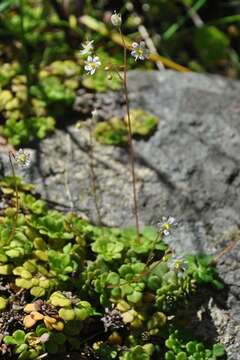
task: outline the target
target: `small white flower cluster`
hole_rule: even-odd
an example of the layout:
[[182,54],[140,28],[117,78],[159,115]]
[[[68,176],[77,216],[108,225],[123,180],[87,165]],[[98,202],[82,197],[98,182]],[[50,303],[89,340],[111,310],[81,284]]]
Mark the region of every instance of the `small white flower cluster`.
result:
[[149,50],[147,49],[144,41],[139,42],[141,43],[134,42],[132,43],[131,56],[133,56],[135,59],[135,61],[140,60],[144,60],[148,58],[149,56]]
[[93,53],[94,49],[93,44],[94,41],[93,40],[82,44],[82,48],[84,48],[80,51],[80,55],[83,56],[87,56],[87,58],[84,62],[84,68],[88,75],[92,75],[96,72],[97,68],[101,66],[101,62],[98,56],[95,56]]
[[167,217],[163,216],[161,222],[160,222],[157,224],[158,230],[160,233],[166,236],[169,236],[171,232],[171,228],[177,226],[177,223],[175,218],[171,216]]
[[[132,43],[131,50],[131,57],[132,55],[135,59],[135,61],[140,60],[144,60],[148,58],[149,56],[149,51],[146,47],[146,45],[144,41],[139,42],[141,43],[134,42]],[[120,14],[115,11],[113,15],[111,17],[111,21],[112,25],[118,28],[120,28],[122,24],[122,19],[121,14]]]
[[31,161],[31,154],[28,152],[27,152],[21,148],[16,152],[16,154],[14,156],[15,164],[16,162],[17,166],[24,168],[26,168],[30,165]]
[[[87,57],[85,61],[84,62],[84,69],[87,73],[89,75],[94,75],[97,69],[101,66],[101,62],[98,56],[95,56],[94,51],[93,40],[82,43],[82,50],[80,50],[80,55],[84,57],[86,56]],[[149,51],[146,47],[146,45],[144,41],[140,41],[140,43],[134,42],[132,43],[131,50],[131,56],[134,57],[135,61],[140,60],[144,60],[148,58],[149,56]],[[122,19],[121,14],[120,14],[115,11],[111,17],[111,21],[112,25],[118,28],[121,35],[122,37],[122,34],[120,28],[122,23]]]

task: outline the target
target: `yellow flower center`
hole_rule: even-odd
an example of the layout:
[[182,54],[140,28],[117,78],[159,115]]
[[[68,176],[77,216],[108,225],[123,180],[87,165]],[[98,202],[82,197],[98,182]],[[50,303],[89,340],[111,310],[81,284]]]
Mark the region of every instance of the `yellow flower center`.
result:
[[137,50],[138,55],[142,56],[143,54],[143,49],[139,48]]
[[24,154],[20,154],[18,157],[18,162],[23,163],[27,162],[26,161],[26,155]]
[[174,266],[176,270],[179,270],[181,267],[181,261],[176,261],[175,266]]

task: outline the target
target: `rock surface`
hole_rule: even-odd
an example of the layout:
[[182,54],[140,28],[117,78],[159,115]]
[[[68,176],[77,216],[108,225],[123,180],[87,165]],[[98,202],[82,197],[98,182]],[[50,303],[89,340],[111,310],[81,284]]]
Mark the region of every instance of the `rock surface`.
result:
[[[156,224],[163,215],[174,215],[178,220],[180,225],[172,241],[179,252],[205,252],[218,253],[232,240],[237,241],[240,237],[240,120],[240,83],[221,78],[194,74],[180,74],[169,71],[163,72],[130,72],[129,77],[130,100],[132,108],[142,108],[153,113],[159,117],[159,127],[149,140],[135,140],[136,170],[141,224]],[[59,130],[52,136],[42,141],[38,149],[33,150],[34,165],[25,175],[25,179],[35,183],[39,192],[55,206],[66,211],[74,210],[80,213],[84,213],[93,221],[98,221],[92,193],[89,144],[89,132],[86,128],[78,129],[72,125],[63,131]],[[97,197],[101,210],[101,221],[107,225],[125,226],[133,223],[131,181],[126,149],[94,144],[93,153],[97,183]],[[229,360],[240,360],[240,244],[219,259],[218,266],[220,274],[229,289],[224,304],[219,304],[213,299],[206,305],[219,338],[226,345]],[[96,104],[103,114],[123,114],[122,95],[122,94],[97,95]],[[4,153],[1,157],[0,168],[5,174],[9,172],[7,157]]]

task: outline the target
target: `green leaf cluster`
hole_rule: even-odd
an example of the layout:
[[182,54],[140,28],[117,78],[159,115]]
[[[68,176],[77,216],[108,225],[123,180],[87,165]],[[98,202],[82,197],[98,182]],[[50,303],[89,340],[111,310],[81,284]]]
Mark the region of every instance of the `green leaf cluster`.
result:
[[220,281],[215,267],[214,268],[213,257],[211,256],[203,255],[199,255],[197,256],[189,256],[187,257],[188,269],[188,274],[190,275],[200,283],[209,283],[211,284],[218,289],[222,289],[224,284]]
[[230,42],[228,37],[220,30],[214,26],[204,26],[199,28],[195,31],[194,38],[194,43],[195,47],[198,52],[200,58],[205,66],[211,69],[214,63],[218,62],[218,61],[230,59],[229,58]]
[[[184,302],[188,295],[195,291],[195,284],[190,277],[184,276],[179,276],[177,272],[170,270],[163,275],[161,279],[161,283],[156,291],[156,303],[159,308],[165,312],[172,312],[178,301]],[[155,283],[156,281],[154,277],[154,282],[153,287],[156,287]],[[152,279],[150,277],[149,281],[150,283]]]
[[[127,143],[128,139],[128,132],[127,128],[128,120],[126,116],[123,120],[119,118],[114,117],[107,121],[100,122],[95,126],[94,133],[96,140],[103,144],[112,145],[123,145]],[[131,128],[133,137],[149,137],[153,133],[157,126],[158,122],[158,118],[152,114],[146,112],[140,109],[131,109],[130,114]]]
[[[121,355],[120,360],[150,360],[151,358],[151,354],[152,354],[154,349],[153,348],[152,344],[146,344],[143,346],[138,345],[134,347],[133,347],[128,351],[124,352],[122,356]],[[149,345],[151,346],[148,346]]]
[[18,330],[14,331],[12,335],[6,336],[4,338],[4,343],[8,345],[14,346],[15,350],[15,354],[16,354],[19,360],[28,360],[35,359],[42,353],[43,349],[43,345],[41,341],[41,336],[45,334],[47,334],[47,329],[38,326],[35,332],[30,332],[26,333],[26,332],[22,330]]
[[[150,359],[160,352],[159,344],[166,340],[166,359],[182,359],[187,356],[191,359],[199,359],[199,355],[194,354],[203,349],[197,342],[195,353],[189,353],[192,346],[179,339],[178,333],[172,334],[172,328],[178,325],[177,304],[187,307],[199,284],[209,283],[221,288],[211,258],[202,256],[186,257],[187,267],[178,268],[170,266],[171,250],[164,242],[161,233],[150,227],[143,229],[138,240],[135,228],[120,229],[95,226],[71,213],[65,215],[55,210],[49,210],[45,201],[35,196],[33,187],[16,178],[19,190],[20,206],[16,225],[16,202],[15,185],[12,178],[8,177],[0,182],[5,206],[0,217],[0,274],[5,282],[9,282],[9,288],[26,293],[27,303],[22,304],[27,315],[22,315],[20,311],[19,333],[14,331],[3,339],[6,345],[13,348],[18,359],[35,359],[44,352],[59,353],[69,349],[82,350],[82,342],[87,343],[97,353],[104,353],[106,359],[116,358],[127,359]],[[6,314],[14,305],[15,293],[7,299],[5,295],[0,297],[0,312]],[[208,360],[221,357],[221,348],[216,344],[212,350],[204,350]],[[96,343],[92,333],[88,333],[92,323],[99,330]],[[117,330],[114,335],[111,329]]]
[[194,341],[185,342],[183,338],[180,335],[178,330],[177,330],[170,334],[169,338],[164,342],[168,350],[165,355],[165,360],[216,360],[223,357],[225,354],[224,347],[220,344],[214,344],[212,349],[207,349],[202,342]]
[[82,301],[79,299],[75,297],[68,296],[67,297],[68,293],[62,293],[58,291],[52,293],[49,299],[50,304],[54,305],[55,307],[59,307],[59,316],[65,321],[80,320],[82,321],[86,319],[91,316],[95,315],[95,311],[92,307],[90,303],[86,301]]

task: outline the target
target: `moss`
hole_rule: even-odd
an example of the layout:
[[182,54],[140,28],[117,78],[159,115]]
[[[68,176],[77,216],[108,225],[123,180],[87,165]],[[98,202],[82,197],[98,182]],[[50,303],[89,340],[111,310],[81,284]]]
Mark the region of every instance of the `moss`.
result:
[[101,122],[96,125],[94,132],[95,137],[97,141],[103,144],[112,145],[122,145],[126,143],[127,141],[127,133],[126,128],[122,120],[116,117],[115,117],[107,121]]
[[[128,133],[127,129],[128,119],[126,115],[123,119],[115,117],[111,118],[110,120],[101,122],[96,125],[94,130],[94,134],[97,141],[103,144],[112,145],[123,145],[127,143],[128,137]],[[132,132],[133,137],[149,137],[153,133],[156,128],[158,124],[158,118],[152,114],[151,114],[140,109],[134,109],[130,111],[130,115]]]

